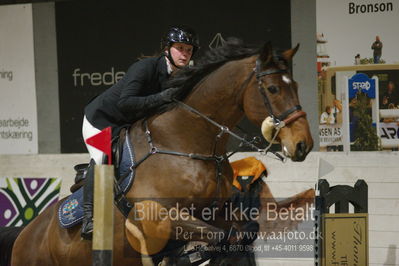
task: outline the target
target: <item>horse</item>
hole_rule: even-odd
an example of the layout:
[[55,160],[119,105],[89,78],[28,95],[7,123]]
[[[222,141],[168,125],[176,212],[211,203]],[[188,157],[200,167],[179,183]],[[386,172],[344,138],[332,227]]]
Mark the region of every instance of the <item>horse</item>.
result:
[[[137,216],[137,212],[131,211],[126,219],[115,207],[114,214],[114,230],[113,265],[139,265],[151,263],[150,256],[165,250],[171,240],[186,241],[200,241],[215,245],[221,242],[234,243],[235,239],[231,238],[232,222],[226,222],[221,215],[210,221],[201,220],[192,213],[182,213],[182,210],[174,209],[174,213],[168,213],[167,219],[151,219],[147,217],[153,210],[156,214],[164,207],[171,209],[171,206],[189,207],[195,204],[196,210],[200,211],[214,204],[218,206],[224,204],[216,199],[229,199],[232,194],[232,180],[233,172],[226,155],[230,129],[235,127],[245,115],[252,122],[260,127],[267,117],[271,117],[275,127],[273,140],[280,142],[284,155],[295,161],[303,161],[312,148],[313,144],[306,115],[301,109],[298,98],[297,85],[289,71],[289,65],[299,46],[280,52],[275,51],[270,43],[266,43],[260,48],[255,48],[234,40],[208,52],[201,63],[191,68],[181,71],[171,80],[171,85],[180,87],[176,102],[156,109],[153,113],[134,123],[128,131],[130,141],[133,143],[136,158],[142,158],[135,170],[135,182],[125,196],[134,207],[141,206],[141,215]],[[79,225],[65,230],[58,225],[57,210],[62,201],[47,209],[22,230],[14,243],[11,262],[12,266],[27,265],[88,265],[92,263],[91,252],[92,241],[81,240]],[[171,219],[171,214],[177,214],[188,219]],[[189,235],[189,240],[179,236]],[[215,236],[207,239],[208,235]],[[138,199],[150,199],[142,201]]]

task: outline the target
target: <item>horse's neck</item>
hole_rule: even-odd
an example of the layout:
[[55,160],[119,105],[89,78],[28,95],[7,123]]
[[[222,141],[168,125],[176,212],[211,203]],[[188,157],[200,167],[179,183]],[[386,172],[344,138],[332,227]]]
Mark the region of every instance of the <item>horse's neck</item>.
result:
[[[221,125],[232,128],[241,120],[244,114],[242,107],[242,101],[243,93],[248,82],[247,81],[253,68],[254,59],[249,58],[227,63],[212,73],[202,80],[184,102],[204,115]],[[191,153],[195,153],[208,154],[213,153],[216,137],[219,133],[220,129],[203,118],[191,112],[183,107],[178,107],[157,117],[151,121],[150,127],[154,129],[154,138],[166,148]],[[228,137],[229,136],[225,135],[217,141],[216,154],[224,153]]]
[[254,60],[253,57],[229,62],[210,74],[200,83],[198,85],[185,101],[185,103],[199,111],[219,124],[232,128],[240,121],[244,114],[242,109],[243,93],[248,84],[246,82],[249,77],[254,65]]

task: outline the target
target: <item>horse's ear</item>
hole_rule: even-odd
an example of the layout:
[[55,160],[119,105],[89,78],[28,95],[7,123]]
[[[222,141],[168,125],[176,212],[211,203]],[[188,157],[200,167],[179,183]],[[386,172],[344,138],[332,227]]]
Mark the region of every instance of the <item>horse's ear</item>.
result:
[[282,55],[283,56],[285,60],[290,61],[296,53],[298,50],[300,45],[299,43],[292,49],[290,49],[283,52]]
[[261,62],[266,62],[270,60],[272,56],[272,46],[270,40],[263,45],[263,46],[260,51],[259,60],[260,58]]

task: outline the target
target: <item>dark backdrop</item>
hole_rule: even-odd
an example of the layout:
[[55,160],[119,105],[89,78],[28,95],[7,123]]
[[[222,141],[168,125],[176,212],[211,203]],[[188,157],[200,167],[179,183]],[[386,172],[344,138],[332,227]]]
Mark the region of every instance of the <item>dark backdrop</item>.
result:
[[[218,32],[225,38],[232,36],[238,37],[251,44],[261,44],[265,41],[272,40],[273,46],[282,49],[290,48],[290,0],[268,1],[251,0],[241,1],[222,0],[212,1],[151,0],[143,1],[113,1],[78,1],[56,2],[56,17],[59,83],[60,118],[61,124],[61,149],[62,153],[86,152],[81,133],[81,127],[84,107],[91,98],[108,88],[118,72],[126,70],[140,55],[152,55],[159,52],[161,35],[173,24],[187,24],[194,28],[200,36],[201,53],[208,49],[211,41]],[[246,130],[250,131],[250,135],[259,134],[258,129],[251,126],[248,121],[244,121],[239,125]],[[87,76],[93,74],[95,78],[91,85]],[[106,84],[100,81],[103,76]]]

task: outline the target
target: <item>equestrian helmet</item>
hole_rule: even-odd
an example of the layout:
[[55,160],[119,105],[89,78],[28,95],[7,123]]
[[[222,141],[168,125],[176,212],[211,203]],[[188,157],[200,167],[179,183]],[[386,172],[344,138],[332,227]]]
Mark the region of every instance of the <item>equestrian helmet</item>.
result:
[[193,47],[193,55],[199,48],[199,39],[195,31],[192,29],[186,26],[174,26],[169,29],[165,35],[162,40],[162,48],[169,47],[174,43],[183,43],[194,46]]

